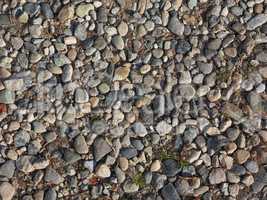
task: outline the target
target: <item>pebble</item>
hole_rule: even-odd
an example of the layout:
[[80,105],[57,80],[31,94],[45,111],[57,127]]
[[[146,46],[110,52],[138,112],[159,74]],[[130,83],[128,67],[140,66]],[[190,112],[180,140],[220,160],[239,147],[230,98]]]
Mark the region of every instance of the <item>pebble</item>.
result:
[[54,169],[49,167],[49,169],[48,167],[45,171],[44,180],[48,183],[57,185],[63,182],[64,180],[62,176]]
[[248,159],[250,157],[250,153],[248,151],[244,150],[237,150],[235,154],[235,157],[238,163],[241,164],[245,163]]
[[15,191],[16,191],[14,186],[11,184],[7,182],[2,182],[0,186],[0,195],[2,199],[8,200],[12,200],[14,195],[15,195]]
[[168,183],[167,185],[162,188],[161,193],[164,199],[173,200],[179,200],[181,199],[176,190],[174,186],[172,185],[174,184]]
[[75,102],[78,103],[85,103],[89,101],[89,96],[86,90],[85,90],[81,88],[77,88],[75,91]]
[[100,177],[101,178],[106,178],[110,177],[111,173],[111,172],[108,166],[104,164],[101,164],[96,170],[96,175]]
[[133,124],[133,129],[136,135],[140,137],[145,137],[148,133],[145,126],[140,122],[137,122]]
[[176,35],[180,36],[183,35],[185,27],[184,29],[184,26],[179,20],[176,16],[174,16],[170,18],[168,25],[168,29],[173,33]]
[[172,128],[172,126],[165,121],[160,121],[156,126],[156,131],[157,131],[159,135],[165,135],[171,132]]
[[256,29],[256,28],[261,26],[267,22],[267,15],[265,14],[259,14],[255,16],[250,19],[247,23],[247,28],[248,30],[252,30]]
[[76,151],[80,154],[87,154],[89,151],[89,149],[86,142],[85,138],[81,135],[80,135],[76,137],[74,141],[74,147]]
[[113,36],[112,40],[112,44],[119,50],[123,50],[124,48],[124,42],[121,36],[119,35],[115,35],[117,36]]
[[0,92],[0,103],[9,104],[10,104],[14,103],[15,99],[15,93],[12,91],[6,89],[1,91]]
[[220,168],[214,168],[216,169],[212,169],[209,175],[209,180],[210,184],[215,185],[215,184],[219,184],[225,182],[226,182],[226,176],[224,170]]
[[77,16],[82,18],[86,16],[87,14],[88,16],[89,11],[94,10],[94,8],[93,4],[87,3],[89,4],[85,4],[81,3],[83,4],[79,4],[76,9],[76,14]]
[[161,167],[161,162],[158,160],[154,160],[156,161],[153,161],[152,165],[151,163],[150,171],[153,172],[159,171]]
[[95,159],[97,162],[99,161],[106,155],[110,152],[112,151],[112,150],[109,144],[101,137],[97,138],[94,142],[94,146],[93,144],[94,148],[93,147],[94,151],[94,155]]

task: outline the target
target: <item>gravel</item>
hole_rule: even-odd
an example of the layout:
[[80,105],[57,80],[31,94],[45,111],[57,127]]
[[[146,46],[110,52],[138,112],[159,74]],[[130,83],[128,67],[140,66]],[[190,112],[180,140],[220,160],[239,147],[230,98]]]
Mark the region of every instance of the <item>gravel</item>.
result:
[[0,1],[0,140],[1,144],[0,167],[0,199],[43,199],[47,200],[62,199],[146,199],[150,200],[205,199],[266,199],[267,174],[266,169],[267,114],[266,97],[267,61],[266,40],[267,28],[266,1],[262,0],[238,1],[228,0],[214,1],[200,0],[132,1],[128,0],[106,1],[95,0],[63,1],[23,1]]

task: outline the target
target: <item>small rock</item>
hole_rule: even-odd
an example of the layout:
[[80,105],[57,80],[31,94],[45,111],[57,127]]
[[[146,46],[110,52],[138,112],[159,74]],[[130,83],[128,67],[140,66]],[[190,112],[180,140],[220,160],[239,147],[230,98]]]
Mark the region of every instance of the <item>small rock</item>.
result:
[[172,126],[165,121],[160,121],[156,126],[156,128],[155,128],[158,133],[160,134],[158,135],[165,135],[171,132],[172,128]]
[[75,102],[78,103],[85,103],[89,101],[89,96],[86,90],[81,88],[77,88],[75,91]]
[[64,22],[63,23],[69,19],[72,19],[74,16],[74,8],[73,6],[69,6],[67,5],[63,7],[59,12],[58,16],[57,16],[60,22]]
[[248,159],[250,157],[250,153],[248,151],[244,150],[237,150],[236,154],[235,152],[235,157],[238,163],[241,164],[245,163]]
[[96,138],[93,145],[94,159],[95,157],[96,162],[100,161],[102,158],[110,152],[112,151],[111,147],[110,146],[106,141],[104,138],[100,137],[98,138]]
[[153,161],[152,165],[151,163],[150,171],[153,172],[159,171],[161,167],[161,162],[158,160],[154,160],[156,161]]
[[3,176],[8,178],[12,178],[15,170],[15,163],[16,162],[9,160],[7,161],[3,164],[0,166],[0,176]]
[[1,199],[6,200],[12,200],[12,199],[15,194],[15,190],[14,186],[7,182],[2,182],[0,186],[0,193]]
[[130,66],[125,66],[123,67],[119,67],[115,69],[115,72],[113,80],[116,81],[116,80],[119,81],[125,80],[128,76],[130,72]]
[[121,36],[119,35],[115,35],[117,36],[113,36],[112,40],[112,44],[119,50],[123,50],[124,46],[124,42]]
[[0,103],[9,104],[10,104],[14,103],[15,99],[15,93],[13,91],[7,90],[6,89],[1,91],[0,92]]
[[50,167],[48,167],[45,172],[44,180],[48,183],[57,185],[63,182],[64,180],[64,178],[54,169]]
[[140,137],[145,137],[147,135],[147,131],[145,126],[140,122],[137,122],[133,124],[133,129],[136,135]]
[[267,14],[259,14],[255,16],[250,19],[247,23],[247,30],[253,30],[260,26],[261,26],[267,22]]
[[126,24],[123,20],[119,25],[117,29],[119,34],[122,36],[126,36],[128,32],[128,27],[127,22]]
[[169,21],[168,25],[168,29],[173,33],[179,36],[183,35],[184,31],[184,26],[179,20],[176,16],[173,16]]
[[209,175],[209,180],[210,184],[214,185],[215,184],[219,184],[226,181],[226,176],[224,170],[220,168],[215,168],[217,169],[212,169]]
[[20,156],[16,162],[16,168],[21,171],[25,173],[29,173],[35,170],[34,169],[34,168],[31,162],[31,158],[33,157],[30,156],[21,156],[21,158]]
[[168,183],[167,185],[162,188],[161,193],[164,199],[165,200],[181,200],[181,199],[176,190],[174,186],[172,185],[174,184]]
[[74,147],[76,151],[80,154],[87,154],[89,151],[89,149],[86,142],[85,138],[81,135],[80,135],[76,137],[74,141]]
[[4,82],[3,82],[7,90],[13,91],[17,91],[22,89],[24,85],[24,83],[23,79],[20,79],[15,78],[11,79],[4,80]]
[[82,3],[81,5],[80,3],[76,9],[76,15],[82,18],[82,17],[86,17],[84,16],[88,15],[89,11],[94,10],[94,8],[93,4],[84,4]]
[[108,166],[104,164],[100,165],[96,170],[96,175],[102,178],[106,178],[110,177],[111,173],[111,172]]
[[140,187],[136,184],[130,181],[125,181],[125,183],[123,185],[123,189],[125,193],[130,193],[137,192],[139,188]]

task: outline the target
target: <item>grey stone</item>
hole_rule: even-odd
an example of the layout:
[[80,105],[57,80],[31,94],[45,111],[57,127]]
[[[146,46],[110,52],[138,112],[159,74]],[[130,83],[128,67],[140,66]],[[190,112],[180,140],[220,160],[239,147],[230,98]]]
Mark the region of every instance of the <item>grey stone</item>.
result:
[[135,122],[133,125],[133,129],[136,135],[140,137],[145,137],[147,135],[147,131],[145,126],[140,122]]
[[184,31],[184,26],[179,20],[177,17],[178,16],[172,16],[169,21],[168,25],[168,29],[173,33],[179,36],[183,35]]
[[75,163],[81,159],[81,156],[75,152],[71,150],[65,149],[64,152],[64,160],[65,160],[67,164],[71,164]]
[[45,3],[41,3],[41,11],[44,16],[46,19],[50,19],[54,18],[54,14],[49,4]]
[[246,169],[250,172],[253,173],[257,173],[259,171],[259,167],[257,163],[257,162],[250,160],[252,161],[247,161],[245,164]]
[[87,36],[87,29],[85,25],[83,24],[79,24],[75,27],[74,34],[78,39],[82,41],[86,40]]
[[263,13],[265,14],[259,14],[251,18],[247,23],[247,28],[248,30],[252,30],[256,29],[256,28],[261,26],[267,22],[267,14]]
[[75,91],[75,102],[78,103],[85,103],[89,101],[89,96],[86,90],[81,88],[77,88]]
[[165,135],[171,132],[172,128],[172,126],[165,121],[160,121],[156,126],[155,128],[159,135]]
[[167,179],[168,178],[164,175],[158,173],[154,173],[156,174],[153,174],[151,184],[153,188],[157,191],[161,189],[162,187],[163,189],[164,184]]
[[166,176],[171,177],[172,177],[178,174],[181,170],[176,160],[170,159],[166,159],[168,160],[164,160],[162,164],[162,171]]
[[74,147],[76,151],[80,154],[87,154],[89,152],[89,148],[88,147],[85,139],[84,136],[80,135],[76,137],[74,141]]
[[130,181],[125,181],[123,185],[123,189],[125,193],[130,193],[137,192],[139,188],[139,185],[136,184]]
[[188,84],[184,84],[186,85],[180,85],[179,88],[181,96],[188,101],[190,101],[194,97],[196,92],[193,86]]
[[20,156],[16,161],[16,168],[21,171],[25,173],[29,173],[35,170],[34,169],[34,168],[31,162],[32,157],[30,156],[24,155],[26,156]]
[[216,169],[212,169],[209,175],[209,180],[210,184],[215,185],[215,184],[219,184],[223,182],[226,182],[226,176],[224,170],[221,168],[214,168]]
[[57,198],[57,192],[54,190],[56,189],[50,188],[46,190],[44,195],[44,199],[42,200],[56,200]]
[[129,147],[127,148],[122,148],[120,151],[121,156],[125,157],[129,159],[130,159],[137,156],[138,153],[136,149],[134,148]]
[[50,167],[48,167],[47,169],[46,167],[45,173],[44,180],[48,183],[57,185],[63,182],[64,180],[64,178],[54,169]]
[[115,35],[117,36],[113,36],[112,40],[112,44],[119,50],[123,50],[124,46],[124,42],[122,37],[119,35]]
[[13,91],[7,90],[6,89],[1,91],[0,92],[0,103],[9,104],[11,104],[15,102],[15,93]]
[[29,144],[30,139],[30,135],[26,132],[24,131],[20,131],[15,135],[14,139],[15,147],[22,147],[26,145],[28,142]]
[[12,178],[14,174],[15,168],[16,168],[15,166],[15,162],[11,160],[6,161],[4,164],[3,163],[0,167],[0,176],[3,176],[8,178]]
[[111,147],[110,146],[106,141],[104,138],[100,137],[98,138],[96,138],[94,142],[93,147],[94,157],[97,162],[99,161],[105,156],[112,151]]
[[179,200],[181,199],[174,186],[172,185],[174,184],[169,183],[163,187],[161,191],[161,195],[162,195],[164,200]]

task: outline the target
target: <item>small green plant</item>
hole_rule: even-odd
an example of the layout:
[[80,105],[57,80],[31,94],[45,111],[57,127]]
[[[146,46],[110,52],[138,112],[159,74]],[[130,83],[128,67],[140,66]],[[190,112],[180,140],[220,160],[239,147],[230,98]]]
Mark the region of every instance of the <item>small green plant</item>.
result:
[[189,166],[189,162],[185,160],[180,160],[180,165],[182,169],[183,169]]
[[176,155],[174,153],[170,152],[166,151],[168,150],[162,149],[162,151],[160,153],[160,160],[163,160],[172,159],[176,160]]
[[143,173],[138,173],[134,175],[132,179],[134,184],[135,184],[142,188],[143,187],[145,186],[145,179]]

